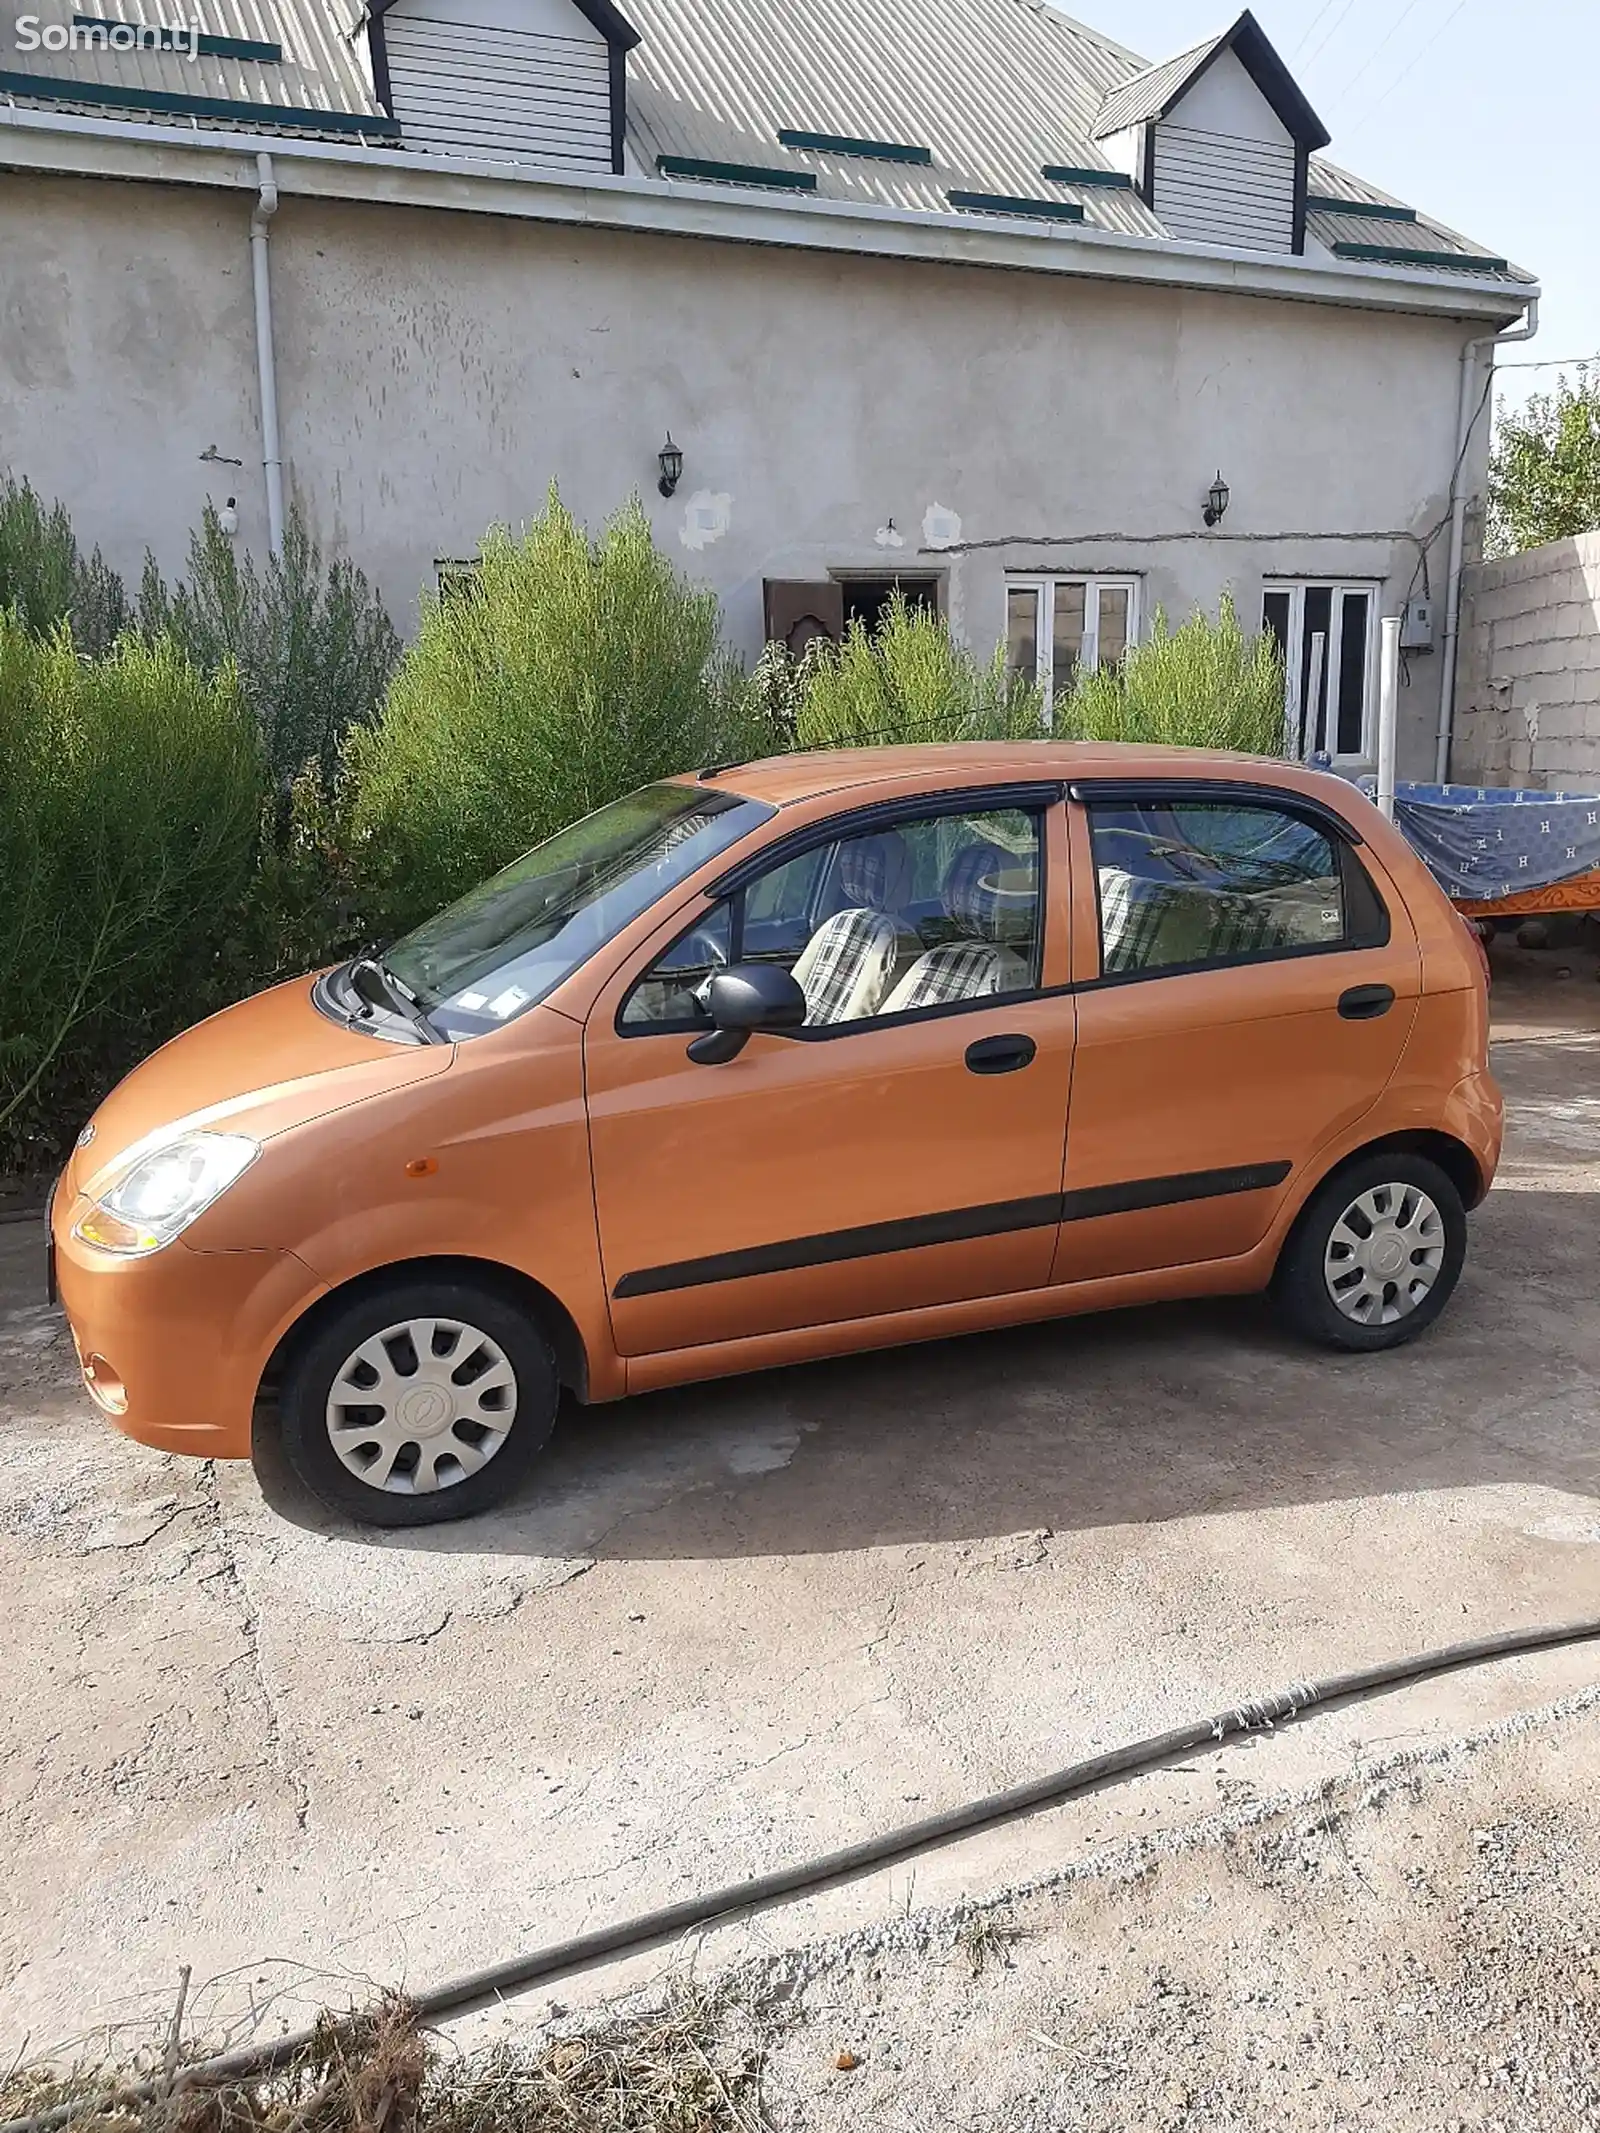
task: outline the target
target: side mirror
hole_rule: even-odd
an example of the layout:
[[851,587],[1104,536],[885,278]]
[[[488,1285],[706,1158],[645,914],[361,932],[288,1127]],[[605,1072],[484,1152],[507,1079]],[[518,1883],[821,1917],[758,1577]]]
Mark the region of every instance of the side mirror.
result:
[[698,1064],[722,1064],[737,1057],[754,1031],[795,1029],[804,1024],[807,1012],[806,996],[790,972],[775,964],[737,964],[713,974],[705,1001],[715,1028],[690,1042],[687,1056]]

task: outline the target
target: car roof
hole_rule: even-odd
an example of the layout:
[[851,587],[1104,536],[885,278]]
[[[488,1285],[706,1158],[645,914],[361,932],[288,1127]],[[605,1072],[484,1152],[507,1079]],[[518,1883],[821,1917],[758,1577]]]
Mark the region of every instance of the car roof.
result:
[[971,785],[1112,776],[1191,777],[1273,784],[1327,798],[1330,786],[1349,797],[1354,791],[1346,781],[1284,760],[1199,748],[1110,742],[998,741],[805,751],[700,772],[702,783],[781,807],[827,795],[878,787],[880,798]]

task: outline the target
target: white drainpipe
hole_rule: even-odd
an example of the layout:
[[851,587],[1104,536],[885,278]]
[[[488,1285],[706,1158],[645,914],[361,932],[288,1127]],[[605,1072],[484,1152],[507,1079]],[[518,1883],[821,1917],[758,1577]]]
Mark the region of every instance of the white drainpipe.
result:
[[259,193],[250,228],[263,460],[267,509],[269,551],[274,558],[282,554],[284,520],[281,459],[271,305],[269,225],[278,207],[278,195],[271,155],[261,151],[256,158]]
[[1468,437],[1477,415],[1472,403],[1472,391],[1479,350],[1531,339],[1538,330],[1539,300],[1536,294],[1529,301],[1523,326],[1497,334],[1477,337],[1464,344],[1461,355],[1456,452],[1446,589],[1446,611],[1441,662],[1441,693],[1436,737],[1435,782],[1442,783],[1447,779],[1452,738],[1466,496],[1465,480]]

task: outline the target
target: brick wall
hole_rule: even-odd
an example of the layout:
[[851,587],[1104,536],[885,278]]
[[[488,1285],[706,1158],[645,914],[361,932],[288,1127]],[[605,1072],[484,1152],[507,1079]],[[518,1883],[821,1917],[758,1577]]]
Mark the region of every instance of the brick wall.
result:
[[1457,782],[1600,789],[1600,532],[1550,543],[1519,555],[1470,565],[1464,573],[1452,777]]

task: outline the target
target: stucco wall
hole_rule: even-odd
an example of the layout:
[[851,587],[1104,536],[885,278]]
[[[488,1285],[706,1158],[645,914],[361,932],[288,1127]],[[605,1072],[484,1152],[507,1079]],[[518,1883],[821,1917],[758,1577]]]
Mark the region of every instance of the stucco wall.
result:
[[[955,628],[985,652],[1002,634],[1006,570],[1096,569],[1141,575],[1146,623],[1158,605],[1174,618],[1231,590],[1249,627],[1259,626],[1263,573],[1381,580],[1386,611],[1412,586],[1416,534],[1441,522],[1453,453],[1460,323],[966,267],[869,260],[287,196],[271,237],[286,478],[319,532],[375,575],[404,628],[436,558],[471,555],[485,524],[536,512],[551,479],[591,523],[640,492],[669,552],[722,596],[730,636],[747,652],[760,642],[762,577],[819,577],[831,570],[934,569]],[[11,175],[0,233],[8,304],[0,329],[0,452],[71,508],[82,534],[135,574],[147,544],[173,569],[206,497],[238,496],[242,543],[265,547],[245,196]],[[1426,771],[1438,664],[1419,658],[1402,712],[1402,772]],[[686,455],[678,497],[655,495],[656,453],[668,427]],[[1233,493],[1219,536],[1201,529],[1203,493],[1220,467]],[[203,463],[209,444],[243,467]]]
[[1466,782],[1561,787],[1600,787],[1600,532],[1547,544],[1517,556],[1470,565],[1464,577],[1453,776]]

